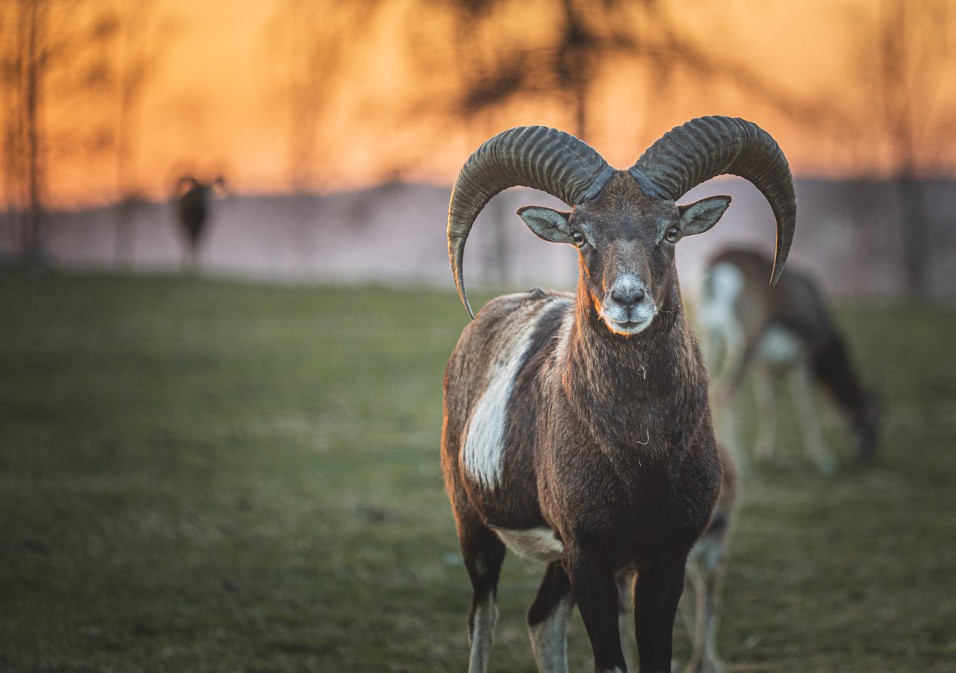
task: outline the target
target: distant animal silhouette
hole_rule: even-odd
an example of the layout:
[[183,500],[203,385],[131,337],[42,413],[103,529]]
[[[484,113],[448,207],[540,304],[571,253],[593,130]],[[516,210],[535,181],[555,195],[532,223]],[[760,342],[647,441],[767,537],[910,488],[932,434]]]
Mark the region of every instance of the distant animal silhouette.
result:
[[221,192],[225,187],[225,180],[219,175],[211,182],[204,182],[192,176],[181,176],[177,186],[177,210],[180,229],[184,243],[183,267],[188,269],[197,270],[199,262],[199,252],[207,225],[211,208],[211,200],[213,192]]

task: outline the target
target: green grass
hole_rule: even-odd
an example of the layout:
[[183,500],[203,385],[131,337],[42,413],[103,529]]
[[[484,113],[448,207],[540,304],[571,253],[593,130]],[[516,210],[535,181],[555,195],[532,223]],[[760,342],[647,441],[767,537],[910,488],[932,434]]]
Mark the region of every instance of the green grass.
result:
[[[438,468],[442,370],[466,315],[452,293],[261,286],[190,279],[55,275],[40,281],[0,276],[0,671],[431,671],[466,670],[465,617],[470,594]],[[795,429],[785,422],[781,461],[757,466],[746,484],[727,578],[720,646],[733,671],[945,671],[956,658],[956,491],[952,483],[956,462],[956,313],[941,310],[854,306],[839,312],[861,365],[887,396],[889,416],[879,465],[863,472],[845,467],[833,478],[820,477],[796,447]],[[499,597],[502,612],[492,671],[534,671],[523,619],[542,569],[509,557]],[[591,670],[589,646],[580,621],[573,622],[570,641],[572,671]],[[830,442],[848,455],[838,422],[827,419]]]

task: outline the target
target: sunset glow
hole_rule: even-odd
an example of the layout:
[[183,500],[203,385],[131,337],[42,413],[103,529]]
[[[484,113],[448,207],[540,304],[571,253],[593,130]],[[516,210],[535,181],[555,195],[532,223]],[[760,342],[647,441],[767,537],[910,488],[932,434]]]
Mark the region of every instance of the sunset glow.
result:
[[[233,192],[280,192],[290,190],[288,112],[275,97],[276,48],[268,42],[268,25],[285,0],[157,0],[151,12],[151,27],[164,35],[155,50],[155,70],[144,86],[132,167],[138,188],[153,199],[167,195],[177,175],[187,172],[225,175]],[[395,0],[386,4],[368,29],[366,48],[347,59],[336,87],[320,94],[329,105],[316,141],[315,164],[308,173],[311,187],[323,190],[364,185],[397,175],[403,178],[449,183],[475,139],[518,124],[545,124],[571,130],[572,116],[557,100],[519,99],[488,117],[483,129],[464,123],[438,126],[425,116],[408,113],[415,91],[432,87],[454,74],[455,63],[426,77],[411,73],[407,35],[399,31],[408,23],[412,0]],[[673,13],[682,12],[681,28],[720,58],[753,64],[758,75],[789,96],[812,93],[814,99],[831,101],[855,121],[857,131],[875,123],[869,109],[878,103],[858,75],[861,55],[854,55],[852,41],[863,39],[863,18],[873,15],[881,0],[849,0],[842,4],[816,0],[800,3],[752,3],[738,0],[708,3],[665,3]],[[596,84],[590,106],[593,130],[588,139],[614,166],[632,163],[635,151],[675,124],[702,114],[727,114],[752,119],[776,136],[798,174],[880,174],[889,166],[888,149],[882,141],[865,142],[796,122],[767,101],[762,92],[715,81],[711,86],[679,76],[667,84],[666,96],[657,96],[660,86],[643,66],[622,62]],[[67,156],[50,160],[48,197],[54,207],[114,201],[118,194],[112,156],[103,155]],[[956,72],[948,62],[937,86],[938,94],[924,105],[956,110]],[[931,170],[952,170],[956,165],[948,139],[927,144],[943,156],[924,157]],[[447,29],[437,17],[421,17],[422,31]],[[522,23],[535,27],[537,1],[523,4],[527,17]],[[64,111],[51,109],[54,119]]]

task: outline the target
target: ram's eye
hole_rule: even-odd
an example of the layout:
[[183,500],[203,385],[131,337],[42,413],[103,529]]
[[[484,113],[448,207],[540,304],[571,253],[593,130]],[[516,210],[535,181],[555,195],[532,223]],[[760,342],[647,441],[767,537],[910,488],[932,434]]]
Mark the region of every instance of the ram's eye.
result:
[[576,246],[580,248],[586,243],[586,239],[582,233],[574,229],[571,233],[571,237],[573,242]]
[[681,231],[679,227],[673,226],[667,230],[664,237],[667,242],[672,244],[675,243],[679,240]]

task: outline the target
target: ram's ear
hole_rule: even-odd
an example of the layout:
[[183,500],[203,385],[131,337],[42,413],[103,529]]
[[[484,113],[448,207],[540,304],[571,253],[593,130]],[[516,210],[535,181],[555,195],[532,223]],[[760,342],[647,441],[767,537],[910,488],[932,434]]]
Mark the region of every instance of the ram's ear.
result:
[[564,212],[545,207],[533,206],[526,206],[518,209],[517,213],[532,232],[544,240],[551,242],[573,244],[569,224],[570,212]]
[[681,236],[688,236],[706,232],[718,222],[731,203],[731,196],[716,196],[703,199],[690,204],[678,205],[680,217]]

